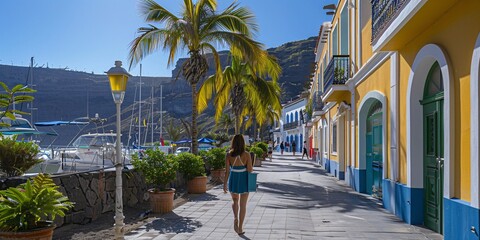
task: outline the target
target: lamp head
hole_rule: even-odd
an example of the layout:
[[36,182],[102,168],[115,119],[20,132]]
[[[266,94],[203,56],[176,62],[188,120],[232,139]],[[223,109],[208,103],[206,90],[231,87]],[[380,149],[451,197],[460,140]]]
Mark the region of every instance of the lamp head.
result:
[[113,98],[114,98],[115,103],[122,103],[123,101],[124,96],[128,79],[131,75],[123,68],[121,67],[123,62],[119,61],[115,61],[115,67],[110,68],[106,73],[109,79],[111,89]]

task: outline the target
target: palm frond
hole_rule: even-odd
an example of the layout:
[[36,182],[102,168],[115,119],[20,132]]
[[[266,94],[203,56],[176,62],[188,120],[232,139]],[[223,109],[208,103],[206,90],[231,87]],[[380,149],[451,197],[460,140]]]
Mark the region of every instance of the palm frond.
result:
[[[130,59],[129,68],[137,64],[144,58],[148,55],[156,51],[169,34],[170,31],[163,29],[159,29],[152,25],[149,27],[142,27],[137,30],[141,35],[137,37],[130,43],[130,47],[129,58]],[[170,64],[170,58],[169,61]]]
[[160,23],[165,22],[170,23],[178,21],[178,17],[171,13],[171,12],[164,8],[153,0],[146,0],[140,4],[140,10],[144,16],[146,21],[149,22],[155,22]]

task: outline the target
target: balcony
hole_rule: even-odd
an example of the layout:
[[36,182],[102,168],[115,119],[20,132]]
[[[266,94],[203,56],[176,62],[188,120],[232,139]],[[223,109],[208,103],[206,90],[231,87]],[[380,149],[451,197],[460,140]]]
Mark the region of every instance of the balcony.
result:
[[371,4],[372,10],[372,29],[371,44],[374,52],[383,51],[397,51],[424,32],[452,9],[453,6],[458,3],[458,0],[443,0],[439,1],[417,0],[372,0]]
[[293,129],[299,126],[299,121],[295,121],[293,122],[287,123],[283,125],[284,131]]
[[410,0],[373,0],[372,3],[372,43],[377,41],[381,34],[382,35],[392,22],[399,14],[405,6]]
[[322,98],[322,102],[326,102],[339,101],[343,100],[345,93],[349,91],[348,87],[345,84],[350,76],[350,60],[349,55],[334,55],[330,61],[324,73],[324,86]]
[[317,91],[317,92],[314,93],[312,100],[312,106],[313,112],[312,117],[315,118],[315,117],[323,115],[324,112],[323,111],[324,104],[321,98],[322,93]]

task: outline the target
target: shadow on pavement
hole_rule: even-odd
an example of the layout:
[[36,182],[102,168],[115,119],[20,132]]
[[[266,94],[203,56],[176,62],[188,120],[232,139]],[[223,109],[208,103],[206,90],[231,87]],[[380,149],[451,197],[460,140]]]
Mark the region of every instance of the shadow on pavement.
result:
[[207,192],[208,193],[198,194],[198,195],[193,197],[189,199],[189,201],[194,202],[210,201],[214,200],[218,200],[220,199],[216,196],[218,195],[211,194]]
[[318,168],[312,168],[313,163],[307,162],[289,162],[286,164],[288,162],[283,161],[284,162],[277,163],[273,163],[263,164],[262,167],[254,167],[254,171],[257,172],[306,172],[313,173],[325,176],[328,176],[325,170]]
[[[157,231],[163,234],[172,233],[190,233],[195,231],[203,225],[198,221],[193,220],[187,217],[182,217],[172,212],[167,214],[166,214],[155,220],[145,225],[147,231]],[[135,235],[137,231],[133,231],[127,234],[130,235]]]

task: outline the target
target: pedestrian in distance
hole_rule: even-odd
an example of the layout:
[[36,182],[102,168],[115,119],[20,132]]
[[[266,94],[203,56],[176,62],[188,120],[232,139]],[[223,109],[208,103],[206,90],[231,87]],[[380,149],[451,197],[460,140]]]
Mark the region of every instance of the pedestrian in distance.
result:
[[306,145],[306,141],[304,141],[303,144],[303,148],[302,161],[305,155],[306,156],[308,161],[309,158],[308,153]]
[[268,144],[268,156],[270,160],[271,162],[272,160],[272,158],[274,145],[272,141],[269,141]]
[[245,142],[243,136],[239,134],[234,136],[232,140],[230,152],[226,154],[226,165],[224,185],[223,188],[225,193],[227,193],[227,184],[233,201],[232,208],[234,215],[234,230],[239,235],[244,235],[243,224],[245,219],[247,202],[249,194],[248,189],[248,185],[247,172],[252,172],[253,168],[250,153],[245,151]]
[[283,155],[285,147],[284,144],[283,140],[280,144],[281,155]]
[[296,148],[296,144],[294,140],[291,145],[292,147],[293,156],[295,156]]

